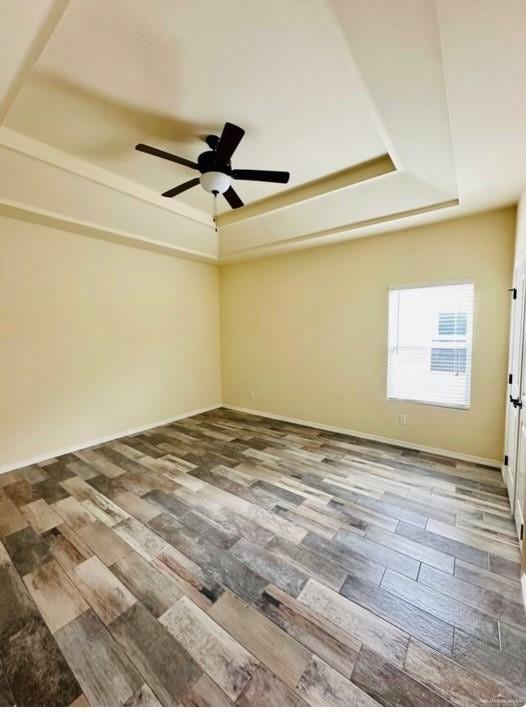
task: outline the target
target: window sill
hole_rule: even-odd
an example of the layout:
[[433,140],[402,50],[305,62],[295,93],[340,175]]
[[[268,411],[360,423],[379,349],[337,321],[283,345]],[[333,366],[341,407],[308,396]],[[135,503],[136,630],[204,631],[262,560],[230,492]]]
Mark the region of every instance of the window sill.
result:
[[433,407],[444,408],[452,410],[459,410],[467,412],[471,411],[470,410],[470,405],[450,404],[438,403],[427,401],[413,399],[389,397],[388,395],[387,400],[389,401],[421,405],[429,406]]

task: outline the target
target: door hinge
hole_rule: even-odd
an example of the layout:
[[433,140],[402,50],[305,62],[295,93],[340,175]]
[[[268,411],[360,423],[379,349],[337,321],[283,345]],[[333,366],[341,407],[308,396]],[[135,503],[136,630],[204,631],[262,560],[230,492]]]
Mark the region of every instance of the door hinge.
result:
[[515,300],[517,299],[517,289],[515,288],[511,288],[507,290],[512,293],[512,299]]
[[508,455],[505,455],[504,458],[504,464],[506,467],[509,463],[509,460]]
[[520,541],[523,541],[524,539],[524,523],[522,523],[520,527]]
[[513,405],[516,408],[522,409],[523,405],[523,404],[520,398],[512,398],[514,397],[510,394],[509,400]]
[[513,377],[511,373],[510,372],[508,379],[508,384],[511,385],[513,381]]

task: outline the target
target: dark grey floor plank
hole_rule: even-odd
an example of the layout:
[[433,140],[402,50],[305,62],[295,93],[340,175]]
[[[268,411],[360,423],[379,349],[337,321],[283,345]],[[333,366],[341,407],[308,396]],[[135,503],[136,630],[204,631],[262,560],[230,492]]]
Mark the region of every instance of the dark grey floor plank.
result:
[[9,707],[15,705],[15,700],[11,691],[5,672],[2,660],[0,659],[0,707]]
[[407,576],[411,578],[416,579],[419,570],[420,562],[413,558],[388,548],[368,538],[343,530],[339,530],[334,538],[334,542],[338,542],[358,554]]
[[22,577],[49,562],[52,558],[48,546],[43,538],[34,531],[30,526],[6,537],[4,543],[5,547],[18,573]]
[[171,706],[176,705],[203,672],[180,644],[141,604],[137,603],[110,624],[109,628],[114,638],[118,641],[153,692],[163,705]]
[[9,686],[17,706],[68,706],[82,693],[77,681],[50,632],[38,614],[25,619],[24,623],[14,634],[0,642],[0,652]]
[[404,665],[405,671],[449,700],[456,706],[467,707],[477,707],[481,706],[493,708],[503,705],[521,705],[521,699],[507,687],[497,683],[483,673],[462,665],[415,640],[410,640]]
[[453,705],[447,699],[415,679],[363,644],[360,650],[350,680],[385,707],[445,707]]
[[421,527],[425,527],[428,517],[406,506],[402,506],[398,503],[393,505],[382,500],[377,500],[372,497],[364,495],[355,495],[353,494],[351,498],[353,501],[371,510],[405,522],[410,523],[415,526]]
[[141,688],[143,681],[123,650],[112,637],[106,628],[92,611],[88,611],[59,630],[56,634],[57,641],[65,657],[75,674],[91,706],[123,706],[129,698]]
[[522,602],[518,603],[495,592],[490,591],[451,575],[426,565],[422,564],[418,577],[418,581],[459,601],[468,603],[472,607],[479,609],[495,619],[508,622],[518,626],[526,627],[526,612]]
[[502,650],[520,659],[526,660],[526,631],[505,623],[500,624]]
[[231,555],[241,562],[253,572],[257,573],[269,582],[293,596],[297,596],[303,587],[308,577],[304,572],[286,560],[265,549],[258,548],[250,541],[241,539],[231,548]]
[[199,512],[191,511],[181,517],[181,522],[190,529],[196,533],[205,540],[209,541],[216,546],[224,549],[228,549],[234,545],[240,537],[226,530],[204,515]]
[[36,614],[36,609],[20,577],[16,572],[13,566],[10,564],[0,566],[0,641],[7,639],[21,628],[24,624],[25,620]]
[[506,599],[522,604],[522,593],[519,579],[513,580],[508,579],[486,569],[483,569],[458,559],[455,562],[455,577],[472,584],[482,589],[498,593]]
[[508,686],[526,703],[526,659],[503,651],[495,651],[493,647],[489,646],[477,639],[470,636],[462,631],[456,630],[452,657],[457,662],[469,669],[480,672],[504,686]]
[[316,534],[309,532],[301,542],[301,546],[310,549],[319,555],[324,556],[331,561],[342,568],[348,573],[352,573],[372,582],[378,585],[385,571],[385,566],[375,561],[370,560],[364,556],[353,551],[343,543],[334,540],[330,542]]
[[149,525],[178,550],[201,567],[207,579],[210,583],[210,588],[218,587],[227,587],[242,598],[250,602],[257,599],[268,583],[267,579],[252,570],[240,561],[232,552],[223,550],[204,540],[193,531],[176,522],[176,526],[172,528],[172,518],[167,514],[163,514],[150,521]]
[[396,529],[396,533],[407,538],[443,552],[467,562],[486,569],[488,568],[488,553],[474,547],[412,525],[405,522],[400,522]]
[[157,618],[184,594],[174,583],[172,579],[166,576],[137,553],[133,552],[122,558],[110,567],[112,571],[132,594],[148,609],[153,616]]
[[427,613],[416,606],[383,589],[375,587],[361,579],[349,575],[340,592],[343,596],[374,613],[385,620],[400,628],[412,636],[445,654],[450,654],[453,646],[453,626]]
[[304,503],[305,498],[298,494],[277,485],[274,485],[265,481],[259,481],[249,487],[253,491],[262,491],[274,495],[279,501],[283,501],[298,505]]
[[490,553],[489,556],[489,570],[497,574],[511,579],[516,580],[520,577],[521,569],[520,563],[510,561],[503,557]]
[[176,517],[176,518],[180,518],[190,511],[190,507],[189,507],[172,495],[155,489],[145,494],[143,498],[147,501],[159,506]]
[[67,706],[80,695],[79,685],[61,653],[54,638],[45,624],[19,576],[11,563],[1,563],[0,568],[0,657],[7,686],[17,706]]
[[381,584],[382,588],[417,606],[426,612],[474,636],[499,649],[499,639],[498,624],[496,619],[462,602],[424,584],[407,578],[395,572],[387,570]]
[[336,590],[339,590],[344,581],[347,574],[346,570],[326,557],[306,548],[300,544],[298,545],[284,539],[275,536],[266,546],[265,550],[289,562],[307,575],[318,580]]

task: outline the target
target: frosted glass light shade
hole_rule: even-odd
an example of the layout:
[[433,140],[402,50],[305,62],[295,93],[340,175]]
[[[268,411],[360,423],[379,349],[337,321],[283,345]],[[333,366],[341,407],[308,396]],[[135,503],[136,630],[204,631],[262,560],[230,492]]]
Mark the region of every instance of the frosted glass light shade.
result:
[[217,171],[209,171],[201,175],[200,182],[202,187],[207,191],[211,193],[216,193],[223,194],[230,186],[230,177],[224,173]]

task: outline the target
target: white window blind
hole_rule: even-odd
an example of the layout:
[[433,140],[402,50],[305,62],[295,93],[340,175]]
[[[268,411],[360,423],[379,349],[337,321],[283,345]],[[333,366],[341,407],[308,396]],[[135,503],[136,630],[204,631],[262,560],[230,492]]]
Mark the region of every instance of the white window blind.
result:
[[470,399],[474,285],[468,283],[449,285],[389,290],[388,364],[387,391],[388,398],[415,401],[429,404],[469,409]]

